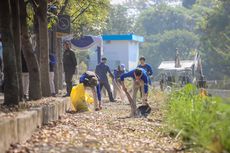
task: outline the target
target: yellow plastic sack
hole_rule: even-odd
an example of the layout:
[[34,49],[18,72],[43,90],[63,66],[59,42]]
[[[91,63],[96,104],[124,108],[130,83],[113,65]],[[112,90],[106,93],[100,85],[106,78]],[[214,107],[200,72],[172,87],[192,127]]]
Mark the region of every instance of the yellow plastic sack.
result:
[[71,101],[71,107],[73,111],[79,111],[77,112],[86,111],[90,110],[88,108],[87,102],[89,104],[91,104],[95,101],[94,100],[90,95],[85,92],[85,88],[82,82],[81,84],[79,84],[73,87],[70,95]]

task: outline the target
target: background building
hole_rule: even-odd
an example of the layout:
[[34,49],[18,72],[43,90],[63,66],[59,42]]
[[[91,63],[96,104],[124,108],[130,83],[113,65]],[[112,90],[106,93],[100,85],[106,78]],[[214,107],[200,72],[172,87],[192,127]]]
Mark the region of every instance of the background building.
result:
[[[137,64],[138,64],[139,52],[139,44],[140,42],[144,42],[144,38],[143,37],[131,34],[126,34],[128,35],[104,35],[102,36],[103,40],[103,53],[102,57],[106,57],[108,60],[107,64],[110,66],[111,70],[115,69],[117,66],[118,65],[122,63],[126,65],[126,69],[130,70],[136,68]],[[97,65],[96,60],[92,60],[95,59],[96,59],[96,54],[90,54],[89,70],[90,69],[91,70],[95,69],[96,63]]]

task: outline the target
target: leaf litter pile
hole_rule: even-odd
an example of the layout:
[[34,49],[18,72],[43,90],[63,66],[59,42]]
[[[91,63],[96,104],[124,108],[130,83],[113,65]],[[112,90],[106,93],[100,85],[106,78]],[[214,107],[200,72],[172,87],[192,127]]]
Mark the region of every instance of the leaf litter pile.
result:
[[119,103],[104,103],[103,111],[95,112],[90,112],[71,114],[67,113],[59,120],[43,127],[34,133],[32,137],[23,144],[16,144],[12,145],[8,153],[20,153],[24,152],[37,153],[92,153],[103,152],[101,153],[130,152],[140,152],[138,153],[147,152],[168,152],[168,153],[180,151],[182,146],[180,142],[170,137],[162,131],[163,125],[162,118],[163,120],[163,113],[160,102],[154,102],[150,103],[152,110],[151,114],[146,118],[128,118],[130,111],[130,106],[121,102]]

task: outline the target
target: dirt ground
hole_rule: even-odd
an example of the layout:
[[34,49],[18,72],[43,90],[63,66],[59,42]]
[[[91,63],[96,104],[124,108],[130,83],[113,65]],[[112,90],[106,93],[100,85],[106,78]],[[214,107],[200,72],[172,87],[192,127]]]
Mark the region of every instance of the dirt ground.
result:
[[34,133],[30,140],[29,140],[23,144],[14,144],[8,152],[9,153],[20,153],[24,152],[37,153],[99,153],[114,153],[137,152],[141,153],[146,152],[162,153],[165,152],[167,153],[180,152],[181,147],[181,143],[170,137],[161,130],[164,128],[162,105],[160,101],[152,101],[150,104],[152,108],[151,114],[146,118],[129,118],[130,106],[126,103],[119,102],[113,103],[103,103],[103,110],[96,112],[93,111],[89,112],[72,114],[68,113],[62,116],[60,120],[43,127]]

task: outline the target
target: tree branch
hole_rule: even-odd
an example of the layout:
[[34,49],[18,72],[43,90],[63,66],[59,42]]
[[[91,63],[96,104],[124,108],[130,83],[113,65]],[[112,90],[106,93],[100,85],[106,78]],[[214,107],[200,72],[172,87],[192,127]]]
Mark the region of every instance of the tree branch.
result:
[[86,12],[86,10],[90,7],[91,3],[89,3],[87,7],[82,10],[72,21],[72,23],[76,21],[75,20],[79,17],[85,12]]
[[65,0],[64,4],[61,8],[60,12],[58,14],[62,15],[64,12],[69,2],[69,0]]

